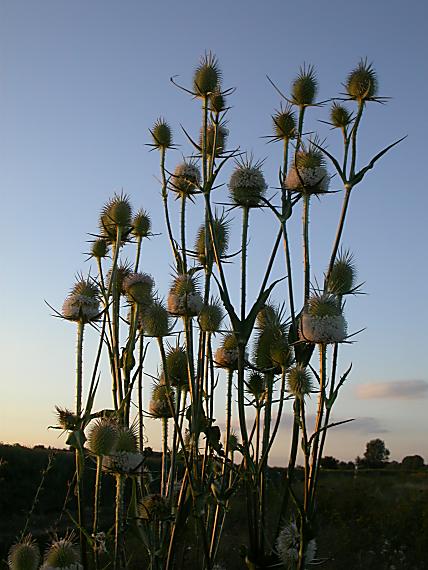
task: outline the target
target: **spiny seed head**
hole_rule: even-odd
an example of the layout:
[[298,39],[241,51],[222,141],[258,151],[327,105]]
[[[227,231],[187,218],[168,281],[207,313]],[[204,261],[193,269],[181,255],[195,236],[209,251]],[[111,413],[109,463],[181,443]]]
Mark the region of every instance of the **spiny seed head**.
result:
[[132,210],[129,198],[126,194],[117,195],[116,193],[113,198],[108,201],[102,210],[100,218],[100,229],[103,236],[104,237],[111,242],[116,242],[118,228],[122,229],[122,237],[126,238],[131,228],[132,222]]
[[141,501],[138,508],[139,514],[142,519],[151,521],[156,520],[166,520],[170,515],[170,511],[167,498],[164,497],[158,494],[151,494],[144,497]]
[[352,115],[351,114],[346,107],[335,102],[332,105],[330,112],[330,119],[333,126],[337,128],[346,128],[350,123],[352,119]]
[[78,427],[80,422],[80,418],[71,411],[65,408],[62,408],[58,406],[55,406],[56,413],[59,426],[63,429],[67,431],[73,431]]
[[75,284],[63,304],[62,311],[62,316],[66,319],[71,321],[87,323],[95,320],[99,317],[100,311],[99,291],[97,285],[89,279],[80,278]]
[[97,299],[99,295],[99,290],[97,286],[93,281],[89,279],[85,279],[81,278],[75,283],[70,292],[70,295],[81,295],[93,299]]
[[223,336],[221,345],[216,351],[214,357],[215,364],[219,367],[231,370],[237,369],[238,359],[238,354],[237,341],[235,335],[232,333],[228,333]]
[[115,452],[136,452],[138,440],[135,426],[131,427],[120,426],[117,431],[117,440],[115,448]]
[[329,294],[315,294],[308,298],[307,307],[307,312],[312,316],[318,317],[333,316],[338,316],[342,314],[342,310],[336,296]]
[[211,52],[207,52],[201,59],[199,64],[196,68],[193,77],[193,88],[196,95],[200,97],[206,96],[213,92],[217,91],[221,80],[221,73],[217,59]]
[[105,419],[101,419],[95,421],[91,427],[88,437],[88,447],[93,454],[98,456],[109,455],[113,450],[114,452],[118,439],[118,428],[116,424],[109,420]]
[[190,196],[197,191],[201,178],[199,167],[193,162],[189,161],[185,161],[177,165],[171,178],[171,189],[182,197]]
[[319,194],[327,192],[330,180],[327,170],[325,166],[325,161],[322,152],[313,145],[310,145],[309,148],[300,150],[295,154],[294,159],[286,178],[286,185],[288,189],[297,192],[312,194]]
[[270,346],[270,357],[273,363],[281,367],[282,371],[283,370],[287,369],[290,365],[292,361],[292,351],[288,343],[286,335],[282,335],[274,338]]
[[11,570],[37,570],[40,559],[40,553],[37,545],[30,535],[28,535],[10,548],[8,556],[8,565]]
[[226,104],[225,98],[220,89],[216,89],[210,96],[210,107],[211,111],[215,113],[219,113],[225,110]]
[[259,206],[262,198],[267,188],[266,182],[262,172],[260,163],[253,164],[251,160],[242,161],[237,163],[236,167],[231,176],[229,183],[229,189],[232,200],[237,205],[243,207],[255,207]]
[[361,59],[356,68],[349,73],[346,83],[346,89],[350,98],[361,102],[372,98],[376,96],[378,89],[378,84],[377,75],[371,63],[369,64],[366,59]]
[[292,84],[291,93],[291,98],[294,104],[301,106],[310,105],[314,103],[318,87],[318,83],[314,67],[311,65],[308,66],[304,65],[300,69],[298,75]]
[[165,150],[172,147],[172,134],[171,129],[169,125],[164,118],[160,117],[155,122],[151,131],[153,143],[154,147],[160,150]]
[[274,134],[275,138],[279,140],[288,140],[294,138],[296,135],[296,121],[295,114],[289,105],[285,109],[281,109],[275,113],[272,117]]
[[334,264],[328,278],[327,287],[329,293],[340,296],[352,293],[355,288],[356,276],[356,269],[353,260],[353,256],[348,252],[344,252],[339,255]]
[[[217,248],[217,252],[220,257],[224,256],[228,247],[230,231],[230,225],[228,221],[223,217],[213,219],[212,226]],[[204,266],[206,262],[206,231],[205,224],[202,224],[198,231],[195,244],[195,248],[199,261]],[[214,250],[211,237],[211,231],[208,229],[208,260],[212,263],[214,259]]]
[[215,333],[219,331],[221,323],[224,317],[224,314],[220,302],[215,300],[210,303],[210,304],[203,306],[198,318],[200,328],[204,332],[211,333]]
[[258,313],[256,319],[256,323],[258,328],[263,329],[271,329],[280,330],[282,326],[281,312],[273,305],[268,303],[262,307]]
[[[216,126],[211,123],[207,125],[206,140],[206,152],[208,156],[212,156],[214,151],[215,151],[215,157],[219,157],[225,149],[226,145],[226,141],[229,134],[229,130],[222,124]],[[199,146],[203,149],[204,147],[204,131],[205,130],[201,129],[200,134]],[[214,148],[214,140],[215,142],[215,149]]]
[[185,387],[188,383],[188,360],[185,348],[179,345],[170,348],[167,352],[166,357],[166,366],[168,373],[168,378],[171,385],[175,387]]
[[234,333],[228,333],[223,336],[223,337],[221,345],[225,350],[237,349],[238,344],[235,336]]
[[129,300],[140,305],[148,305],[153,301],[152,296],[154,284],[154,280],[150,275],[143,273],[130,273],[123,281],[123,289]]
[[[117,286],[118,291],[122,294],[126,293],[124,289],[124,284],[127,278],[132,275],[133,272],[130,264],[126,259],[118,265],[115,269],[114,274]],[[112,274],[112,270],[111,268],[107,274],[106,280],[107,288],[110,286],[110,282]]]
[[281,369],[272,361],[270,351],[271,345],[275,338],[273,331],[269,329],[260,330],[254,346],[254,360],[257,367],[264,370],[269,369],[274,373],[280,373]]
[[144,311],[141,320],[142,327],[146,336],[160,338],[169,335],[171,328],[169,315],[162,301],[156,300]]
[[257,372],[251,372],[248,379],[246,383],[247,392],[253,396],[257,400],[261,399],[265,391],[265,384],[264,380],[263,375]]
[[199,289],[198,284],[196,280],[192,275],[186,274],[180,274],[174,278],[171,287],[170,291],[176,295],[180,296],[192,293],[198,293]]
[[144,210],[140,209],[135,215],[132,222],[132,234],[138,238],[144,238],[149,236],[151,231],[151,219],[148,213]]
[[301,398],[309,394],[313,390],[312,379],[311,373],[303,365],[297,364],[291,368],[288,373],[287,380],[288,389],[296,398]]
[[109,248],[108,243],[105,239],[101,238],[97,239],[92,242],[91,251],[91,256],[97,259],[101,259],[107,256]]
[[67,568],[71,566],[80,564],[80,558],[78,550],[73,541],[72,536],[53,541],[46,553],[44,561],[44,565],[53,568]]
[[172,417],[172,411],[171,406],[174,407],[174,394],[171,388],[166,385],[162,384],[158,384],[153,387],[151,402],[150,400],[149,410],[152,416],[156,418],[168,418]]
[[239,445],[239,441],[238,437],[236,433],[232,431],[229,436],[229,441],[228,448],[229,446],[229,451],[233,451],[232,452],[237,450]]
[[325,165],[325,161],[323,153],[311,145],[307,150],[303,149],[298,151],[295,156],[294,160],[294,164],[300,169],[309,168],[317,168]]

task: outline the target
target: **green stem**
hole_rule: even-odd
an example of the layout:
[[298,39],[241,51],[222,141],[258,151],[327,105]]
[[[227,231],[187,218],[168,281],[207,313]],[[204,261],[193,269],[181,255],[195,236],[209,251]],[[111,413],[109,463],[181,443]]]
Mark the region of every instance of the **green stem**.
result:
[[309,214],[310,196],[306,191],[303,196],[303,215],[302,219],[303,231],[303,246],[304,268],[304,306],[309,298],[310,290],[310,263],[309,240]]
[[168,453],[168,418],[164,417],[162,419],[162,460],[161,483],[161,495],[165,497],[166,491],[167,473],[168,465],[167,467]]
[[[96,476],[94,494],[94,508],[93,531],[93,538],[95,539],[98,529],[99,512],[100,502],[101,481],[102,465],[103,460],[102,456],[97,456],[96,471]],[[94,552],[96,565],[98,566],[98,558],[96,549],[96,545],[94,542]]]
[[187,273],[187,265],[186,244],[186,233],[185,229],[186,221],[186,197],[184,194],[181,199],[181,241],[182,257],[183,273]]
[[114,570],[119,570],[122,566],[122,553],[123,527],[124,509],[123,500],[124,482],[123,475],[117,473],[116,478],[116,491],[115,514],[115,536],[114,559]]
[[341,214],[331,255],[327,273],[325,281],[325,289],[330,275],[333,268],[339,247],[343,231],[351,193],[353,186],[348,184],[345,187],[345,193],[344,200],[342,206]]
[[[358,102],[358,109],[356,117],[351,133],[351,161],[350,172],[348,180],[352,180],[355,174],[356,161],[357,157],[357,133],[360,123],[364,109],[365,104],[363,100]],[[346,178],[346,172],[344,172],[345,176]]]
[[78,320],[77,341],[77,350],[76,373],[76,414],[79,418],[81,416],[82,408],[82,388],[83,380],[82,376],[83,368],[83,345],[84,327],[84,323],[82,319]]
[[249,207],[243,207],[242,212],[243,215],[242,220],[242,227],[241,250],[241,321],[245,321],[246,307],[246,290],[247,268],[247,243],[248,237],[249,215]]
[[138,415],[139,437],[139,448],[141,453],[143,453],[144,447],[144,436],[143,403],[143,366],[144,344],[144,336],[141,331],[139,342],[139,360],[138,383]]
[[142,237],[138,235],[137,240],[137,244],[136,257],[134,271],[135,273],[138,272],[140,258],[141,252]]

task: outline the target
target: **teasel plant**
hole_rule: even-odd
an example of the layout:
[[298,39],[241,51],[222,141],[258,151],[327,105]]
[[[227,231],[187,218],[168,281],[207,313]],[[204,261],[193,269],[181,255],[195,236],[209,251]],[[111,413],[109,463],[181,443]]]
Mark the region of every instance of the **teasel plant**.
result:
[[[345,299],[360,292],[353,256],[341,247],[352,192],[382,156],[401,141],[389,145],[362,168],[358,163],[358,137],[366,106],[386,99],[378,96],[378,81],[373,66],[363,59],[345,80],[345,93],[326,101],[317,101],[318,79],[313,66],[302,66],[287,95],[269,78],[282,100],[272,116],[272,131],[268,141],[282,146],[277,186],[269,185],[264,174],[265,162],[239,148],[228,148],[230,99],[235,89],[224,87],[218,59],[208,51],[194,70],[190,87],[171,77],[172,83],[200,106],[198,126],[181,128],[190,150],[174,163],[175,137],[167,119],[159,117],[150,130],[150,149],[159,153],[161,201],[173,266],[170,288],[158,287],[145,266],[144,241],[154,238],[150,214],[141,208],[134,214],[128,195],[117,192],[101,209],[98,232],[92,234],[89,256],[97,271],[84,278],[80,275],[58,315],[77,324],[76,408],[72,411],[57,407],[58,428],[68,433],[67,443],[76,449],[77,526],[82,552],[78,565],[101,568],[100,546],[103,475],[116,478],[115,516],[109,531],[114,544],[107,553],[115,570],[123,570],[130,559],[126,537],[133,532],[144,549],[151,570],[178,569],[184,534],[194,536],[193,566],[210,570],[215,567],[226,519],[238,490],[245,496],[248,540],[242,554],[244,568],[256,570],[275,566],[300,570],[316,560],[315,516],[320,464],[329,429],[344,422],[331,422],[332,409],[352,366],[340,375],[338,360],[340,344],[353,342],[345,317]],[[332,193],[333,171],[343,187],[343,204],[321,288],[318,284],[311,265],[310,217],[312,202]],[[281,486],[281,499],[273,525],[269,505],[269,459],[286,413],[292,418],[289,453],[283,457],[287,467]],[[257,240],[255,210],[272,217],[279,227],[261,268],[253,299],[247,284],[257,282],[249,270],[250,236]],[[322,138],[305,130],[308,115],[331,104],[328,124],[342,135],[343,155],[339,160],[329,152]],[[302,214],[301,237],[303,268],[301,293],[295,289],[296,269],[292,258],[290,218]],[[92,525],[85,520],[81,489],[82,473],[91,458],[96,465]],[[162,445],[159,471],[146,467],[147,418],[160,427]],[[90,326],[99,337],[89,382],[83,381],[83,332]],[[104,374],[99,363],[106,352],[111,379],[112,408],[95,411],[96,397]],[[238,253],[229,253],[232,214],[240,219],[240,244]],[[188,227],[188,207],[199,208],[200,224],[193,242]],[[158,368],[152,375],[145,369],[148,347],[158,352]],[[228,277],[228,263],[239,264],[239,292]],[[300,446],[303,459],[303,492],[294,474]],[[283,246],[283,278],[273,280],[273,268]],[[214,413],[224,395],[224,429]],[[314,405],[316,411],[313,431],[306,420]],[[226,202],[220,203],[217,197],[220,187],[226,186]],[[144,410],[144,393],[151,389],[149,408]],[[31,540],[23,546],[35,558]]]

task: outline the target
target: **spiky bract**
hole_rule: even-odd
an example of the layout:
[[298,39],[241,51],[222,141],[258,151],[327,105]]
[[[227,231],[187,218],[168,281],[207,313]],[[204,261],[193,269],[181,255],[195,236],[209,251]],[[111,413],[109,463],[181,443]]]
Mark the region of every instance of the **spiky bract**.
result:
[[171,330],[170,319],[169,315],[163,303],[156,299],[144,312],[141,317],[141,324],[146,336],[151,337],[160,338],[169,335]]
[[266,182],[262,172],[260,163],[254,163],[250,160],[245,160],[237,163],[236,167],[231,176],[229,183],[229,189],[232,200],[235,205],[243,207],[256,207],[260,205],[263,196],[267,188]]
[[298,398],[302,398],[310,393],[313,389],[312,376],[309,370],[305,367],[300,364],[296,364],[288,371],[287,380],[287,387],[290,393],[291,393]]
[[101,259],[107,256],[109,248],[108,243],[105,239],[101,238],[97,239],[92,242],[91,251],[91,256],[97,259]]
[[295,114],[289,105],[285,109],[281,109],[272,116],[274,135],[277,140],[284,140],[286,141],[292,139],[296,136],[296,121]]
[[312,316],[318,317],[331,316],[338,316],[342,314],[342,310],[336,296],[328,294],[314,294],[309,297],[307,305],[307,312]]
[[377,94],[378,88],[378,84],[377,75],[371,63],[368,63],[366,59],[362,59],[354,70],[349,73],[346,83],[346,89],[350,98],[360,102],[374,98]]
[[11,547],[8,554],[8,565],[11,570],[37,570],[40,559],[40,553],[37,545],[30,535],[28,535]]
[[135,426],[128,427],[124,426],[119,426],[117,432],[117,439],[115,449],[115,451],[126,452],[137,452],[138,439]]
[[226,104],[225,98],[221,91],[218,89],[212,93],[211,94],[209,99],[210,103],[210,107],[211,111],[215,113],[219,113],[225,110]]
[[334,102],[331,108],[330,113],[330,118],[332,125],[336,128],[340,128],[344,129],[349,125],[352,119],[352,115],[345,106]]
[[151,231],[151,219],[148,213],[144,210],[140,209],[135,215],[132,222],[132,234],[138,238],[144,238],[149,236]]
[[336,296],[329,294],[314,294],[309,299],[301,318],[299,332],[300,338],[308,342],[325,344],[342,342],[346,339],[347,333],[347,324],[342,313],[342,308]]
[[221,323],[224,317],[223,311],[219,301],[212,301],[209,305],[204,305],[202,309],[199,314],[198,318],[199,326],[203,332],[211,333],[215,333],[219,331]]
[[76,429],[80,424],[80,420],[79,416],[77,416],[71,411],[65,408],[62,408],[58,406],[55,406],[56,413],[59,426],[66,431],[72,431]]
[[122,287],[130,302],[134,302],[140,305],[147,306],[153,301],[152,293],[153,295],[154,280],[150,275],[143,273],[130,273],[123,281]]
[[160,117],[155,122],[151,131],[153,142],[154,147],[160,150],[165,150],[172,147],[172,133],[171,129],[169,125],[164,118]]
[[183,388],[188,386],[188,360],[186,351],[184,347],[177,344],[175,347],[171,347],[167,352],[166,357],[166,366],[168,374],[168,379],[171,385],[178,388]]
[[[195,249],[200,263],[205,266],[208,258],[208,262],[211,266],[214,260],[214,249],[211,237],[211,232],[208,228],[208,240],[206,240],[206,229],[205,224],[202,224],[198,231],[195,244]],[[230,231],[230,224],[223,216],[213,218],[212,223],[212,227],[217,249],[217,253],[220,258],[225,255],[228,247]]]
[[72,537],[71,536],[61,539],[53,541],[47,551],[44,560],[44,568],[63,568],[61,569],[69,568],[76,569],[81,567],[80,562],[80,557],[78,549],[74,543]]
[[[225,150],[227,137],[228,137],[229,131],[223,124],[219,124],[216,126],[211,123],[207,125],[206,138],[206,146],[205,151],[208,156],[212,156],[215,151],[215,157],[220,157],[224,150]],[[199,144],[202,150],[204,149],[204,132],[202,128],[200,132],[200,137]],[[215,142],[215,148],[213,147]]]
[[308,66],[304,65],[300,69],[298,75],[292,84],[291,91],[291,98],[294,104],[303,107],[314,103],[318,87],[318,83],[314,67],[311,65]]
[[223,337],[221,346],[216,350],[214,357],[214,361],[216,365],[221,368],[229,369],[233,370],[237,368],[238,362],[238,350],[236,336],[232,333],[226,333]]
[[107,419],[99,419],[94,422],[90,429],[88,436],[88,447],[93,454],[99,456],[108,455],[115,450],[118,439],[118,425]]
[[[132,275],[133,271],[131,266],[129,262],[125,260],[125,261],[120,262],[120,264],[116,266],[114,273],[117,290],[121,295],[126,293],[124,289],[124,283],[129,276]],[[107,287],[110,287],[110,283],[112,274],[112,269],[110,269],[107,274],[106,281]]]
[[196,95],[200,97],[208,96],[210,94],[217,91],[221,80],[221,73],[217,58],[210,52],[204,55],[201,59],[198,66],[196,68],[193,77],[193,88]]
[[263,375],[258,372],[250,372],[250,374],[248,379],[246,383],[246,388],[248,393],[252,395],[257,401],[261,400],[265,392],[266,387]]
[[286,185],[289,190],[302,193],[313,194],[321,194],[327,192],[330,179],[325,164],[324,158],[322,152],[312,146],[307,149],[301,149],[295,154],[293,162],[289,170],[286,180]]
[[110,242],[115,243],[117,239],[117,233],[119,227],[122,233],[122,237],[121,241],[124,241],[131,231],[132,223],[132,210],[129,198],[126,194],[115,194],[113,198],[108,201],[103,208],[100,217],[100,229],[103,237]]
[[84,324],[97,319],[100,313],[99,289],[92,280],[80,278],[75,284],[63,304],[62,310],[62,314],[65,319],[73,321],[82,321]]
[[194,194],[200,184],[201,178],[199,167],[193,162],[189,161],[185,161],[177,165],[171,178],[171,189],[182,197],[186,197]]
[[158,384],[153,387],[152,395],[149,407],[149,410],[152,416],[156,418],[168,418],[173,417],[174,398],[174,394],[171,388],[164,384]]
[[339,296],[350,294],[355,291],[356,285],[356,269],[353,260],[353,256],[348,251],[340,254],[336,260],[328,277],[327,286],[328,292]]
[[170,510],[168,504],[168,500],[164,497],[158,494],[151,494],[144,497],[140,503],[138,509],[139,515],[142,519],[150,521],[158,520],[166,520],[171,515]]

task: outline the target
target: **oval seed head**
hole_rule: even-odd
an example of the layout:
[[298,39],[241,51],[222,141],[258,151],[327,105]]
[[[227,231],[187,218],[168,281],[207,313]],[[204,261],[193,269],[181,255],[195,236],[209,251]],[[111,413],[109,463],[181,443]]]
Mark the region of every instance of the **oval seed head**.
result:
[[219,113],[225,110],[226,105],[226,101],[224,96],[220,90],[221,89],[216,89],[210,96],[210,110],[215,113]]
[[185,161],[177,165],[171,178],[171,189],[182,197],[190,196],[196,192],[200,183],[201,179],[200,171],[198,167],[195,163],[189,161]]
[[[300,533],[295,522],[291,521],[282,528],[278,536],[276,543],[276,550],[280,559],[286,568],[296,568],[299,559],[300,541]],[[304,567],[306,568],[314,560],[316,553],[316,543],[314,539],[310,539],[307,544],[304,553]]]
[[172,147],[172,134],[171,129],[169,125],[166,120],[161,117],[156,120],[153,126],[150,132],[151,132],[154,147],[160,150],[165,150]]
[[371,64],[368,63],[366,58],[364,61],[362,58],[356,68],[348,75],[346,83],[346,90],[351,99],[361,102],[372,98],[376,96],[378,89],[377,75]]
[[237,450],[239,446],[239,441],[238,437],[236,433],[232,431],[229,436],[229,443],[228,445],[229,451],[233,452]]
[[54,540],[51,544],[46,553],[43,566],[53,568],[66,568],[70,567],[75,568],[80,568],[80,558],[78,549],[74,543],[71,536],[58,540]]
[[171,388],[163,384],[159,384],[154,386],[151,399],[149,406],[149,410],[152,416],[156,418],[171,418],[173,415],[172,411],[171,406],[174,407],[174,394]]
[[37,570],[40,560],[40,554],[39,549],[35,541],[28,535],[10,548],[8,555],[8,565],[11,570]]
[[55,406],[58,423],[61,428],[66,431],[72,431],[78,428],[80,423],[80,418],[71,411],[65,408],[60,408],[59,406]]
[[206,96],[213,92],[217,91],[221,80],[221,73],[217,59],[210,51],[202,57],[199,64],[195,70],[193,77],[193,88],[196,95],[200,97]]
[[356,284],[356,269],[353,260],[353,256],[348,252],[341,253],[334,263],[332,270],[328,278],[327,287],[329,293],[340,296],[350,294],[355,290]]
[[337,298],[333,295],[325,294],[313,294],[308,300],[307,308],[307,312],[312,316],[318,317],[331,316],[338,316],[342,314],[341,308]]
[[312,377],[309,371],[303,366],[299,364],[297,364],[291,368],[288,373],[287,380],[288,389],[294,396],[298,398],[302,398],[310,393],[313,389],[312,381]]
[[62,311],[62,315],[65,319],[73,321],[81,321],[87,323],[95,320],[99,317],[100,309],[99,290],[95,283],[89,279],[80,278],[75,284],[63,304]]
[[304,65],[300,69],[298,75],[292,84],[291,93],[291,98],[294,104],[301,106],[310,105],[314,103],[318,88],[318,83],[314,67],[311,65],[308,66]]
[[213,334],[219,331],[221,323],[224,317],[223,311],[219,301],[215,300],[209,304],[204,306],[199,314],[198,321],[199,321],[199,325],[202,331]]
[[115,452],[136,452],[137,448],[138,440],[135,427],[130,427],[120,426],[117,431],[117,440],[115,448]]
[[248,380],[246,383],[246,391],[254,397],[258,402],[262,398],[265,392],[265,383],[263,375],[257,372],[251,372]]
[[188,358],[184,347],[178,345],[169,349],[166,355],[166,366],[168,373],[168,378],[172,387],[185,388],[188,384]]
[[107,256],[109,248],[108,243],[105,239],[101,238],[100,238],[96,240],[95,239],[92,243],[91,250],[91,256],[97,259],[101,259]]
[[142,328],[146,336],[160,338],[169,335],[171,330],[169,315],[164,305],[161,301],[157,300],[152,303],[143,313],[141,319]]
[[[125,261],[120,263],[116,268],[114,273],[117,287],[117,289],[121,294],[125,294],[124,283],[129,276],[132,275],[132,268],[126,259]],[[106,281],[106,285],[108,289],[110,286],[110,282],[112,274],[112,270],[110,269],[107,274]]]
[[[208,156],[212,156],[214,151],[214,140],[215,142],[215,157],[219,157],[225,149],[226,145],[226,141],[229,134],[229,130],[222,124],[218,124],[216,128],[212,123],[207,126],[206,141],[206,152]],[[204,132],[201,128],[200,135],[199,145],[203,150],[204,142]]]
[[167,498],[164,497],[158,494],[151,494],[144,497],[140,503],[138,509],[140,517],[145,520],[152,521],[166,520],[171,515],[170,511]]
[[282,326],[281,321],[281,315],[277,308],[273,305],[268,303],[262,307],[258,313],[256,319],[256,323],[258,328],[263,329],[273,329],[280,330]]
[[109,420],[103,419],[99,420],[95,421],[90,430],[88,436],[88,447],[93,454],[99,456],[108,455],[114,450],[117,443],[118,435],[118,426]]
[[[223,217],[213,219],[212,226],[217,248],[217,252],[220,257],[224,256],[228,247],[230,231],[230,225],[228,221]],[[205,266],[206,262],[206,237],[205,224],[202,224],[198,231],[195,244],[195,249],[200,263]],[[208,257],[209,263],[213,263],[214,259],[214,250],[211,238],[211,232],[209,229],[208,236]]]
[[232,333],[226,333],[223,337],[221,346],[216,350],[214,357],[214,361],[217,367],[233,370],[237,369],[238,361],[238,354],[237,341],[235,335]]
[[140,209],[136,214],[133,219],[132,224],[132,234],[138,238],[144,238],[149,236],[151,231],[151,219],[148,213],[144,210]]
[[273,338],[270,348],[270,357],[273,363],[281,367],[282,370],[286,370],[291,364],[293,356],[292,351],[288,343],[287,336],[283,335]]
[[260,330],[256,339],[254,347],[254,360],[257,367],[263,370],[270,370],[272,373],[277,374],[281,372],[281,368],[272,361],[270,348],[275,338],[274,332],[270,329]]
[[343,342],[346,338],[347,334],[347,323],[342,313],[342,309],[340,304],[335,296],[330,294],[323,294],[319,295],[315,294],[310,297],[301,318],[299,330],[299,336],[303,341],[322,344],[337,343]]
[[168,298],[168,311],[175,316],[196,316],[201,310],[203,305],[203,301],[199,291],[196,279],[192,276],[188,274],[179,274],[173,281]]
[[281,109],[272,116],[274,135],[277,140],[286,140],[293,139],[296,135],[296,121],[295,114],[289,105],[285,109]]
[[302,149],[295,154],[294,159],[286,178],[286,185],[289,190],[302,193],[313,194],[327,193],[330,180],[322,152],[311,145],[308,150]]
[[152,303],[153,299],[152,295],[153,295],[154,280],[150,275],[143,273],[132,273],[123,280],[123,289],[130,302],[134,302],[140,305],[144,305],[146,306]]
[[351,114],[346,107],[335,102],[334,102],[331,108],[330,113],[330,118],[332,125],[336,128],[346,128],[350,123],[352,119],[352,115]]
[[260,164],[252,164],[251,160],[238,163],[234,171],[231,176],[229,183],[229,191],[234,204],[243,207],[255,207],[259,206],[262,198],[267,188],[266,182],[262,172]]
[[119,227],[122,231],[122,238],[126,238],[132,226],[132,210],[129,197],[123,194],[119,195],[115,194],[113,198],[108,201],[102,210],[100,218],[100,229],[103,236],[109,241],[115,243],[117,238],[117,230]]

